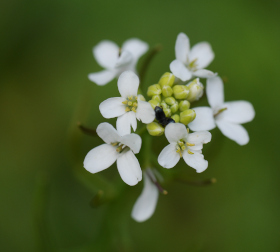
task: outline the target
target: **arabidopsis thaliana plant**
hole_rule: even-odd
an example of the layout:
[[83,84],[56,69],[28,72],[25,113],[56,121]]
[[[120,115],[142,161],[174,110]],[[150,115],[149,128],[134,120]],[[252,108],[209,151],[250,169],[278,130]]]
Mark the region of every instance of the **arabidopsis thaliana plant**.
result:
[[202,131],[189,134],[184,124],[178,123],[171,123],[166,126],[165,131],[165,135],[167,139],[170,144],[163,149],[159,155],[158,160],[159,164],[165,168],[173,168],[179,161],[181,156],[187,164],[191,167],[195,169],[199,174],[208,168],[208,161],[204,160],[202,153],[203,144],[210,142],[211,138],[211,133],[207,131]]
[[126,183],[131,186],[135,185],[142,180],[142,172],[138,161],[134,154],[139,153],[141,146],[142,141],[140,136],[136,134],[129,134],[122,136],[116,130],[111,124],[107,123],[102,123],[98,125],[96,132],[97,132],[98,136],[106,143],[92,149],[86,156],[84,162],[84,168],[92,173],[96,173],[105,169],[109,167],[117,160],[117,168],[122,179]]
[[94,82],[98,85],[105,85],[123,72],[127,70],[131,70],[136,72],[136,65],[139,58],[145,53],[146,53],[149,47],[148,44],[136,38],[125,41],[121,49],[113,42],[108,40],[103,40],[93,48],[93,54],[98,64],[106,69],[96,73],[92,73],[88,75],[89,79]]
[[215,77],[208,79],[207,78],[206,91],[208,102],[211,107],[202,107],[192,108],[196,111],[196,116],[195,120],[188,125],[191,130],[196,131],[205,130],[209,130],[213,129],[217,126],[225,136],[234,141],[240,145],[246,145],[249,141],[249,137],[248,133],[244,127],[239,124],[246,123],[252,121],[255,115],[254,109],[251,103],[247,101],[240,101],[224,102],[224,88],[222,80],[220,77]]
[[155,118],[155,113],[149,102],[143,101],[137,97],[137,95],[139,84],[139,78],[134,72],[130,71],[126,71],[121,74],[118,80],[118,89],[121,95],[121,97],[110,98],[102,102],[99,107],[101,114],[106,118],[112,118],[117,117],[117,128],[120,135],[129,134],[131,131],[131,126],[135,132],[137,125],[137,119],[141,121],[146,124],[151,123]]
[[195,45],[190,49],[190,44],[189,39],[186,34],[180,33],[177,37],[175,48],[175,55],[176,59],[170,63],[170,69],[175,76],[183,81],[186,81],[190,79],[194,76],[205,78],[210,78],[216,75],[209,70],[203,69],[211,63],[214,58],[214,53],[209,43],[207,42],[201,42]]
[[132,218],[138,222],[143,222],[150,218],[153,214],[155,210],[157,204],[159,193],[158,189],[152,180],[156,181],[156,178],[151,169],[148,168],[143,174],[144,187],[140,195],[135,203],[133,207],[132,214],[131,213]]

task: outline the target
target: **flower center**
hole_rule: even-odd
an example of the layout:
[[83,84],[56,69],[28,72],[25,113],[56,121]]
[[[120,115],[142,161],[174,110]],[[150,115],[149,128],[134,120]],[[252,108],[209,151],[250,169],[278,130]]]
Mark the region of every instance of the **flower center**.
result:
[[196,63],[198,59],[197,58],[195,59],[189,63],[188,68],[189,66],[189,70],[190,69],[193,71],[197,70],[197,63]]
[[118,146],[116,149],[116,150],[118,153],[122,153],[124,150],[129,149],[129,147],[119,142],[114,142],[116,143],[111,143],[112,146]]
[[182,155],[183,151],[187,149],[188,153],[191,154],[195,154],[187,147],[194,146],[196,145],[188,142],[186,142],[182,139],[178,141],[176,147],[176,152],[179,153],[180,157],[182,157]]
[[137,107],[138,107],[138,103],[137,101],[138,97],[136,96],[128,96],[126,100],[122,102],[125,106],[126,104],[126,109],[125,107],[126,112],[132,111],[136,113]]
[[224,111],[227,110],[227,107],[220,109],[214,114],[214,117],[216,117]]

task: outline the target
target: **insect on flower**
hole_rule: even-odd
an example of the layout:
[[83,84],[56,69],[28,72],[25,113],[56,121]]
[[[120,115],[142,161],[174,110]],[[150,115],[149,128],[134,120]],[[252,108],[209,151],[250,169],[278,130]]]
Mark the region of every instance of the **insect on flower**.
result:
[[165,127],[166,126],[170,123],[175,123],[175,122],[172,118],[168,117],[167,118],[163,110],[163,109],[158,106],[156,106],[155,109],[155,116],[157,120],[161,125]]

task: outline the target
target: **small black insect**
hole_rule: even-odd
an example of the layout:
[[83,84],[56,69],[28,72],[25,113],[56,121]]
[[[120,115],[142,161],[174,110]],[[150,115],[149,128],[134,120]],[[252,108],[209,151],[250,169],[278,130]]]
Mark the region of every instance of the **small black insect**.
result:
[[156,106],[154,110],[155,110],[155,116],[156,118],[159,123],[160,124],[165,127],[166,126],[170,123],[175,123],[175,122],[172,118],[168,117],[167,118],[163,110],[163,109],[158,106]]

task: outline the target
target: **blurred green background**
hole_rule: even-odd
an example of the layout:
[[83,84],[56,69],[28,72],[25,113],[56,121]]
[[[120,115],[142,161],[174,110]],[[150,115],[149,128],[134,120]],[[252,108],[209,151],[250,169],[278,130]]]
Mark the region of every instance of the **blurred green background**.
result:
[[[0,215],[0,251],[199,251],[280,251],[279,229],[280,221],[279,183],[280,179],[279,160],[279,131],[280,126],[278,105],[279,101],[279,53],[280,31],[279,1],[244,0],[226,1],[156,1],[152,0],[132,1],[111,1],[103,0],[65,1],[3,0],[0,9],[0,78],[1,82],[0,101],[1,120]],[[97,107],[106,98],[118,95],[116,80],[104,87],[99,87],[86,79],[89,73],[101,70],[92,55],[92,47],[103,39],[110,39],[120,45],[129,38],[137,37],[149,43],[151,47],[161,42],[164,50],[154,58],[146,76],[144,87],[156,83],[161,75],[169,69],[169,64],[174,58],[174,46],[178,32],[185,32],[190,38],[192,45],[201,41],[209,41],[215,53],[215,60],[208,68],[229,79],[225,85],[225,100],[248,100],[255,106],[256,114],[254,121],[245,125],[251,139],[248,145],[241,147],[232,141],[223,137],[217,129],[213,130],[213,139],[204,149],[205,158],[209,161],[209,167],[204,173],[198,174],[182,162],[177,169],[184,169],[194,179],[216,178],[218,182],[210,186],[200,187],[176,183],[165,184],[168,196],[161,195],[154,216],[140,225],[130,218],[132,207],[142,188],[142,182],[134,187],[123,185],[115,165],[101,174],[112,180],[111,191],[122,183],[125,190],[121,198],[95,209],[91,208],[89,204],[95,193],[95,175],[85,172],[82,166],[83,158],[90,149],[102,143],[100,139],[84,135],[76,127],[77,120],[93,128],[104,121]],[[162,145],[156,149],[158,154],[167,141],[160,138]],[[80,181],[88,181],[87,187]]]

